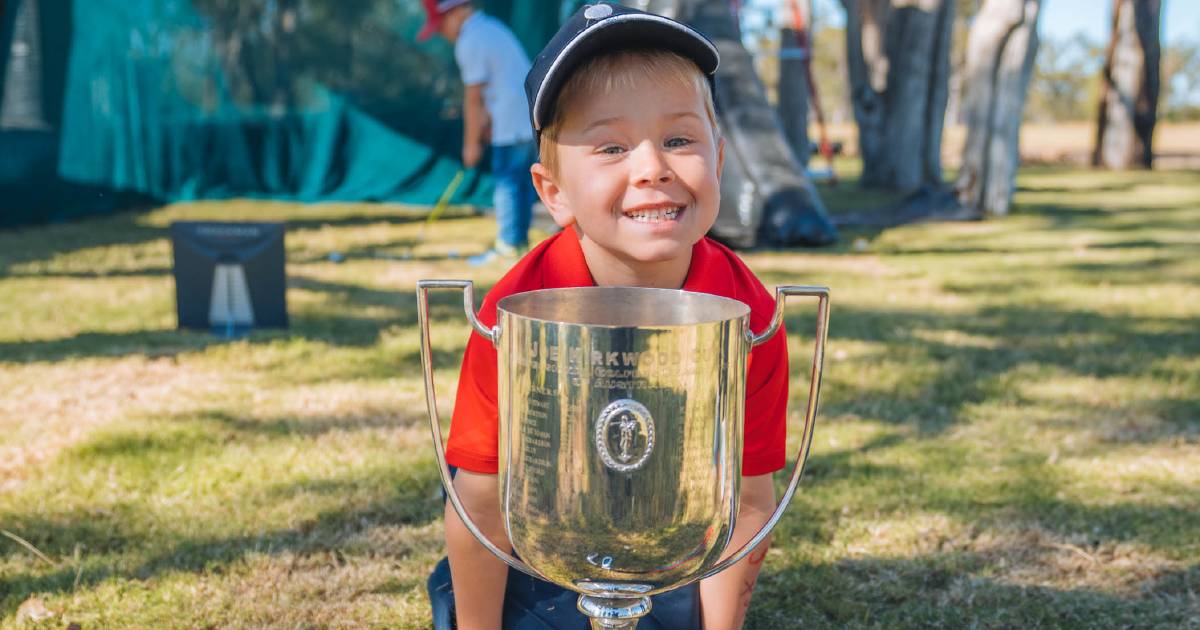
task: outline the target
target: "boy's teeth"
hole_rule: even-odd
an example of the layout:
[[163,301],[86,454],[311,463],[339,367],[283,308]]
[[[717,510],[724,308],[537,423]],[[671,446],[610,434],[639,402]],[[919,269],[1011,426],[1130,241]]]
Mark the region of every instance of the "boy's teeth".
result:
[[680,210],[679,208],[672,208],[668,209],[662,209],[639,211],[630,212],[626,215],[637,221],[653,223],[657,222],[673,220],[676,218]]

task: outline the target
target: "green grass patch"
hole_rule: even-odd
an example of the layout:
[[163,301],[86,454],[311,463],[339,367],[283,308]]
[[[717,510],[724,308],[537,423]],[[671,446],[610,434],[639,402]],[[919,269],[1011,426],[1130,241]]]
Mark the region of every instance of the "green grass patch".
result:
[[[472,278],[483,293],[503,270],[469,268],[461,259],[489,245],[492,221],[453,213],[423,233],[416,209],[364,204],[300,205],[241,201],[174,205],[142,212],[0,233],[0,475],[0,527],[41,551],[42,559],[11,537],[0,537],[0,626],[60,628],[73,621],[88,627],[428,627],[424,579],[442,553],[440,489],[427,437],[412,288],[421,277]],[[821,413],[804,486],[778,528],[747,627],[1200,627],[1200,334],[1195,323],[1200,290],[1200,174],[1182,172],[1104,173],[1041,167],[1022,169],[1014,214],[999,220],[848,232],[838,246],[820,250],[759,250],[744,255],[766,284],[828,284],[834,295]],[[235,342],[175,329],[167,225],[176,219],[286,219],[290,330],[259,331]],[[438,295],[433,303],[438,390],[443,413],[449,412],[468,328],[454,295]],[[788,313],[793,374],[803,374],[811,351],[812,306],[797,304]],[[845,185],[821,192],[833,212],[861,210],[889,200]],[[36,596],[53,616],[39,623],[25,619],[20,606]],[[795,430],[805,388],[797,381],[792,400]]]

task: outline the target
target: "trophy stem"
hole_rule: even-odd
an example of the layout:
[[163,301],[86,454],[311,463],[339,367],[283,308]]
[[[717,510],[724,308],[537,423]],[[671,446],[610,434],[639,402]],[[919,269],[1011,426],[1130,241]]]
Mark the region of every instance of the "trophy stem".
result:
[[634,598],[611,598],[586,595],[581,595],[578,601],[577,606],[580,611],[590,618],[591,630],[635,630],[640,618],[649,613],[651,606],[651,601],[648,597]]
[[591,618],[591,630],[635,630],[638,623],[638,619],[614,620]]

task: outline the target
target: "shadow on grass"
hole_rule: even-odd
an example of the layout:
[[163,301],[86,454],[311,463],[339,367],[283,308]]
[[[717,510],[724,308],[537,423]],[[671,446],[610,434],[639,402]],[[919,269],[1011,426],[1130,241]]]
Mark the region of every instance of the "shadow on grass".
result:
[[872,451],[893,447],[905,441],[903,436],[895,434],[876,436],[863,446],[853,449],[830,452],[817,452],[811,453],[804,470],[805,483],[829,483],[850,478],[883,477],[895,477],[904,475],[904,470],[896,466],[884,466],[867,462],[855,461],[859,456]]
[[[129,568],[109,563],[87,566],[78,579],[78,588],[88,588],[112,578],[147,580],[165,573],[186,572],[198,573],[220,571],[252,554],[279,555],[285,553],[308,555],[331,552],[338,553],[347,540],[379,527],[422,526],[442,516],[441,501],[430,499],[429,483],[411,485],[361,507],[328,509],[295,527],[268,529],[252,534],[174,539],[160,528],[130,528],[121,520],[92,512],[59,514],[51,518],[5,515],[5,521],[19,531],[32,533],[30,542],[55,556],[69,558],[75,545],[82,545],[89,555],[132,552],[142,559]],[[29,595],[66,593],[76,589],[77,567],[67,562],[46,573],[20,572],[0,576],[0,618],[13,614],[20,603]],[[315,487],[309,482],[298,483],[296,488],[278,488],[266,494],[276,499],[298,493],[347,494],[359,488],[360,482],[350,479]],[[406,549],[380,549],[371,551],[377,556],[406,555]],[[133,550],[150,550],[140,554]]]
[[[336,347],[368,347],[376,344],[384,331],[397,327],[415,327],[417,318],[415,293],[412,288],[391,292],[368,289],[357,285],[293,278],[289,284],[329,296],[320,308],[312,308],[293,313],[289,329],[258,329],[245,336],[230,340],[217,334],[191,330],[146,330],[120,333],[100,332],[85,332],[61,339],[0,342],[0,363],[28,363],[99,357],[142,355],[154,357],[171,357],[233,342],[265,345],[295,340],[317,341]],[[465,324],[461,294],[449,292],[433,292],[430,298],[430,321]],[[384,314],[372,317],[349,315],[345,310],[385,308]],[[458,361],[457,356],[435,348],[435,365],[446,365],[445,361]],[[369,371],[374,374],[387,369],[398,370],[404,366],[377,366]],[[491,286],[478,285],[477,294],[484,294]],[[404,362],[415,358],[419,366],[419,357],[415,353],[410,357],[400,357]]]
[[[925,435],[940,433],[961,420],[963,409],[987,399],[1011,399],[1016,395],[1006,380],[1013,371],[1026,366],[1050,367],[1069,374],[1102,378],[1122,376],[1156,378],[1154,359],[1169,356],[1194,356],[1200,353],[1200,338],[1192,322],[1183,319],[1117,315],[1031,304],[992,306],[964,314],[902,309],[867,309],[835,305],[830,324],[830,347],[844,338],[884,346],[877,354],[852,361],[827,365],[826,372],[855,369],[856,363],[868,364],[889,360],[914,367],[911,378],[900,374],[900,387],[862,385],[842,398],[836,386],[823,397],[823,414],[854,414],[896,423],[913,423]],[[1184,430],[1189,424],[1200,424],[1200,418],[1190,415],[1194,407],[1185,402],[1163,406],[1164,420]],[[814,323],[811,314],[789,315],[785,321],[791,334],[813,330]],[[981,345],[959,345],[945,339],[950,332],[986,341]],[[801,374],[808,356],[792,356],[794,374]],[[1143,439],[1153,442],[1162,436],[1149,432]]]
[[[120,246],[135,246],[170,238],[168,227],[148,224],[144,219],[147,211],[131,211],[69,223],[37,226],[0,231],[0,275],[13,275],[13,267],[32,262],[52,259],[85,249]],[[291,212],[301,217],[284,220],[287,232],[292,233],[313,230],[362,227],[381,223],[402,224],[425,221],[425,214],[417,212],[382,214],[344,214],[336,216],[322,216],[322,205],[312,205]],[[236,216],[215,215],[211,220],[189,216],[187,220],[236,221],[270,221],[276,212],[257,216],[249,212]],[[120,275],[158,275],[171,272],[161,267],[149,267],[142,270],[124,271]],[[60,276],[65,275],[56,272],[19,272],[24,277]],[[98,272],[93,276],[84,271],[69,277],[107,277],[115,274]],[[469,214],[445,216],[438,221],[452,221],[469,218]],[[362,249],[364,257],[379,246]]]
[[[1188,269],[1195,255],[1182,248],[1145,259],[1114,262],[1075,262],[1062,264],[1050,270],[1036,264],[1006,264],[1002,271],[981,271],[979,276],[973,280],[945,282],[942,287],[946,292],[964,296],[1000,296],[1031,288],[1048,289],[1054,282],[1062,282],[1070,286],[1092,290],[1100,294],[1115,287],[1145,288],[1148,283],[1159,285],[1172,282],[1188,284],[1200,283],[1200,275]],[[1028,278],[1040,278],[1031,282]],[[994,277],[1003,279],[988,280]]]
[[[214,411],[155,425],[145,430],[103,434],[68,451],[60,460],[59,475],[87,474],[80,471],[105,470],[124,478],[137,480],[137,486],[115,495],[117,501],[63,510],[50,506],[30,512],[0,512],[0,522],[51,557],[64,559],[47,572],[29,570],[0,575],[0,618],[13,613],[27,595],[65,593],[79,587],[86,588],[112,578],[147,580],[166,573],[220,571],[250,555],[349,553],[346,545],[378,528],[425,525],[442,516],[442,502],[431,490],[437,484],[434,466],[411,466],[398,459],[348,474],[267,483],[251,481],[250,492],[221,501],[222,490],[200,487],[200,495],[186,508],[171,500],[159,501],[160,489],[201,462],[222,456],[226,445],[251,441],[310,440],[332,432],[408,427],[422,418],[414,411],[398,415],[376,415],[369,412],[304,419],[273,418],[257,420]],[[246,513],[261,512],[286,501],[311,501],[315,498],[328,506],[297,524],[279,528],[268,515],[258,523]],[[0,539],[0,557],[25,555],[27,551]],[[403,557],[410,549],[370,548],[370,555]],[[69,560],[77,545],[84,553],[82,566]],[[230,482],[246,486],[240,475]],[[234,534],[206,534],[232,530]]]
[[[893,245],[872,250],[872,254],[881,254],[911,256],[936,256],[991,255],[998,256],[1010,254],[1054,254],[1070,250],[1071,246],[1063,243],[1024,245],[1006,247],[975,245],[968,242],[940,247],[925,247],[913,248],[902,245]],[[1153,250],[1161,259],[1192,258],[1200,246],[1192,244],[1176,243],[1140,238],[1097,243],[1088,242],[1083,250]],[[1120,266],[1121,262],[1101,262],[1094,263],[1097,267]],[[1021,269],[1009,263],[1005,265],[1005,270],[1014,271]],[[847,248],[842,254],[862,255]]]
[[[377,528],[431,523],[441,515],[441,503],[431,492],[437,477],[431,466],[414,471],[385,466],[350,475],[271,483],[240,500],[244,511],[312,495],[344,504],[320,510],[299,524],[285,527],[248,523],[235,535],[204,535],[204,527],[170,526],[173,516],[154,513],[157,503],[129,502],[57,512],[0,514],[0,521],[54,558],[68,558],[77,544],[97,559],[80,574],[79,587],[88,588],[110,579],[149,580],[169,573],[221,573],[251,555],[362,554],[347,544]],[[1186,597],[1200,581],[1200,568],[1156,576],[1144,588],[1145,599],[1121,597],[1084,588],[1029,590],[990,577],[996,557],[1005,553],[949,550],[906,559],[857,559],[825,565],[769,567],[753,610],[762,627],[777,627],[768,621],[802,619],[813,625],[876,625],[914,627],[937,625],[958,627],[988,614],[996,626],[1073,624],[1085,613],[1120,619],[1147,613],[1149,601],[1159,604],[1149,619],[1173,621],[1186,612]],[[962,462],[940,456],[938,444],[926,443],[911,464],[875,465],[858,457],[905,446],[907,439],[884,434],[857,448],[812,456],[805,492],[820,493],[840,484],[869,490],[856,498],[855,511],[870,504],[873,496],[907,497],[904,509],[943,513],[983,531],[1011,532],[1014,525],[1073,537],[1085,531],[1094,542],[1133,542],[1156,551],[1177,550],[1200,540],[1200,506],[1193,500],[1167,505],[1137,500],[1091,504],[1060,497],[1061,480],[1055,469],[1029,457],[966,492],[956,484]],[[367,430],[416,422],[415,412],[385,423],[370,412],[301,420],[283,418],[251,419],[219,411],[205,412],[176,428],[101,435],[69,452],[73,467],[83,470],[122,469],[139,462],[148,469],[132,473],[139,479],[164,479],[193,461],[219,454],[227,443],[252,439],[310,438],[334,431]],[[0,576],[0,615],[9,615],[28,595],[71,592],[78,568],[68,562],[47,572],[28,570]],[[833,539],[843,519],[857,517],[804,501],[802,496],[786,515],[777,538],[781,546],[798,537],[825,543]],[[190,518],[217,525],[228,514],[191,511]],[[1170,496],[1189,497],[1187,486],[1163,488]],[[404,556],[407,549],[371,549],[372,554]],[[9,545],[0,556],[25,553]],[[1022,604],[1019,596],[1044,598]],[[944,467],[940,475],[921,467]],[[156,491],[136,490],[134,494],[154,495]],[[1013,548],[1014,556],[1031,550]]]
[[67,279],[96,279],[119,278],[145,278],[166,276],[172,274],[172,269],[168,267],[156,266],[149,266],[136,269],[125,269],[106,271],[40,271],[12,270],[0,273],[12,278],[28,278],[42,280]]
[[1113,182],[1106,184],[1083,187],[1053,186],[1046,186],[1031,184],[1019,185],[1014,192],[1018,193],[1059,194],[1068,194],[1066,195],[1085,193],[1090,194],[1104,192],[1128,192],[1144,184],[1142,181],[1131,180],[1122,182]]
[[[769,563],[756,597],[751,626],[772,627],[771,620],[803,620],[806,625],[855,626],[968,627],[973,621],[1000,627],[1076,624],[1094,615],[1122,628],[1132,620],[1168,623],[1185,619],[1200,578],[1200,566],[1157,572],[1141,584],[1141,597],[1123,597],[1086,588],[1022,587],[991,577],[999,558],[1023,558],[1022,565],[1038,566],[1052,549],[1020,547],[983,552],[953,549],[904,559],[870,558],[800,566]],[[424,475],[399,477],[396,484],[362,505],[326,509],[297,525],[237,535],[175,537],[144,516],[145,506],[129,504],[48,515],[4,515],[3,521],[53,557],[68,557],[76,544],[83,545],[89,554],[137,554],[128,562],[103,562],[86,565],[78,584],[85,589],[112,578],[145,580],[173,572],[219,573],[250,555],[342,553],[347,541],[378,527],[427,524],[437,519],[442,506],[428,491],[434,481],[432,471]],[[980,497],[917,500],[912,508],[941,511],[979,524],[977,529],[1004,531],[1005,523],[1037,524],[1043,529],[1073,536],[1081,527],[1095,536],[1091,551],[1102,541],[1136,541],[1157,549],[1190,543],[1198,533],[1195,508],[1124,503],[1095,507],[1053,498],[1057,487],[1054,474],[1036,474],[1016,484],[994,486],[1000,491],[986,503],[994,507],[980,516]],[[27,595],[65,593],[74,588],[77,567],[64,565],[46,573],[28,571],[0,576],[0,614],[10,614]],[[378,469],[364,475],[297,481],[269,486],[260,493],[268,503],[301,495],[352,496],[391,473]],[[838,528],[837,515],[806,509],[802,501],[788,513],[776,543],[784,548],[795,536],[827,542]],[[853,465],[837,455],[815,465],[835,473]],[[1165,539],[1144,539],[1142,530],[1176,523]],[[884,437],[854,451],[859,452],[890,448],[896,440]],[[885,475],[891,484],[910,484],[911,477],[900,472]],[[834,474],[808,482],[818,487],[846,475]],[[406,550],[372,549],[371,554],[404,556]],[[112,449],[94,448],[95,453],[109,453]]]
[[[1099,496],[1094,503],[1062,498],[1060,472],[1040,461],[1005,467],[1004,475],[964,490],[954,477],[964,472],[961,462],[947,462],[951,469],[938,476],[925,468],[939,456],[931,449],[914,456],[912,467],[888,467],[881,476],[878,468],[855,461],[859,455],[890,446],[896,440],[880,439],[858,448],[814,458],[817,471],[828,465],[835,474],[814,475],[775,533],[775,546],[786,551],[802,540],[816,549],[831,543],[833,533],[872,511],[904,519],[912,511],[946,515],[968,527],[965,533],[919,529],[922,550],[907,557],[859,557],[823,563],[769,561],[759,583],[747,627],[953,627],[1186,627],[1197,620],[1200,565],[1193,560],[1200,529],[1200,500],[1114,501]],[[1137,563],[1138,569],[1130,571],[1129,547],[1154,550],[1154,555],[1185,559],[1169,564]],[[826,495],[839,484],[851,506],[836,512],[836,503]],[[1189,497],[1187,483],[1161,489],[1166,496]],[[1080,586],[1044,587],[1049,579]],[[1099,582],[1110,585],[1106,592],[1089,585]],[[1099,580],[1092,571],[1106,572]],[[879,535],[891,536],[884,526]]]
[[[1200,583],[1200,565],[1156,574],[1142,582],[1140,594],[1121,595],[1086,587],[1070,588],[1017,584],[990,575],[996,558],[967,552],[949,552],[902,559],[869,557],[824,564],[803,564],[780,567],[768,563],[755,594],[746,627],[776,628],[789,627],[820,628],[1078,628],[1189,627],[1196,622],[1195,589]],[[1029,550],[1013,549],[1011,555],[1027,555]]]
[[184,414],[174,417],[180,421],[190,422],[197,420],[215,423],[223,428],[235,431],[241,434],[254,434],[277,437],[292,436],[313,437],[336,432],[350,432],[367,430],[404,428],[423,424],[429,420],[424,407],[406,409],[386,408],[361,408],[354,412],[346,414],[298,418],[290,417],[257,418],[238,415],[222,409],[215,409]]

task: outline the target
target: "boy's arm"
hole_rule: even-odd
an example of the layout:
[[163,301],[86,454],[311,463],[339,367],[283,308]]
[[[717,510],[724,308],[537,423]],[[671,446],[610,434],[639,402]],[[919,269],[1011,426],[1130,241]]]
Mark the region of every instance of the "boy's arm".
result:
[[487,134],[488,116],[483,97],[484,83],[466,85],[464,95],[464,134],[462,158],[465,167],[472,168],[478,163],[482,155],[484,142]]
[[[702,581],[700,585],[703,626],[704,630],[728,630],[742,627],[757,577],[770,545],[769,537],[748,555],[731,568]],[[775,508],[774,485],[770,474],[742,477],[739,514],[727,555],[731,554],[752,538],[767,521]]]
[[[447,501],[445,511],[446,544],[451,570],[457,620],[459,630],[494,629],[501,626],[504,595],[507,577],[507,566],[488,551],[473,536],[462,521],[451,503]],[[454,486],[470,516],[482,532],[499,548],[511,554],[511,548],[504,527],[500,509],[497,476],[477,473],[459,469],[455,477]]]

